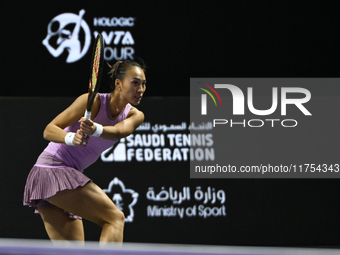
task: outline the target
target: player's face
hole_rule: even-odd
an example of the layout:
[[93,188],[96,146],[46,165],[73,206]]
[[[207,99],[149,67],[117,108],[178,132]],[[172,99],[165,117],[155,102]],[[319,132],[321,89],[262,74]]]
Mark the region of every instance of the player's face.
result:
[[133,67],[129,68],[125,77],[123,81],[122,88],[121,87],[122,94],[125,100],[127,100],[130,104],[137,105],[139,104],[146,89],[146,80],[144,72],[141,68],[137,67]]

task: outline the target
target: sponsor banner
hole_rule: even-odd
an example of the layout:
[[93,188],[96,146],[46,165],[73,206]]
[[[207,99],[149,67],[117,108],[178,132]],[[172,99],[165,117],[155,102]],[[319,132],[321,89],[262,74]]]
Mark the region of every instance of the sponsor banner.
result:
[[129,162],[133,161],[144,162],[149,162],[154,161],[158,162],[181,161],[189,161],[191,152],[190,151],[190,134],[188,134],[191,126],[184,122],[177,124],[175,119],[172,124],[168,125],[164,124],[153,124],[150,122],[146,122],[137,128],[133,134],[119,141],[113,146],[104,151],[101,156],[101,160],[104,162]]
[[[338,186],[338,179],[241,179],[216,178],[210,179],[190,178],[191,156],[186,161],[162,159],[157,161],[157,156],[148,162],[142,156],[138,162],[137,157],[132,157],[129,162],[126,155],[126,161],[104,161],[100,158],[83,172],[99,186],[125,215],[124,241],[129,242],[235,245],[291,245],[295,244],[314,245],[336,244],[339,225],[336,221],[339,209],[336,203]],[[48,239],[39,215],[34,214],[34,208],[22,207],[23,190],[27,176],[37,157],[48,144],[42,137],[43,128],[62,110],[69,106],[74,98],[1,98],[0,103],[3,108],[12,110],[2,112],[3,121],[11,127],[5,135],[0,137],[2,144],[1,154],[3,158],[3,187],[2,198],[13,210],[9,214],[7,209],[3,207],[2,232],[3,237]],[[146,117],[146,121],[134,135],[131,145],[125,140],[125,156],[128,149],[142,149],[143,156],[146,149],[155,149],[160,137],[143,141],[142,135],[164,135],[164,147],[171,150],[185,148],[192,149],[184,141],[183,137],[194,130],[211,134],[212,138],[204,138],[197,136],[195,141],[215,149],[215,159],[220,138],[214,136],[211,121],[206,120],[194,123],[189,121],[189,98],[145,98],[140,106]],[[339,128],[336,124],[321,128],[318,124],[303,123],[304,115],[295,116],[301,126],[309,132],[308,149],[300,150],[296,157],[305,157],[310,154],[317,159],[314,146],[323,140],[327,140],[329,148],[338,142],[335,134]],[[323,97],[317,99],[313,89],[308,88],[311,92],[311,100],[319,101],[318,106],[305,106],[320,122],[334,124],[334,119],[324,112],[331,105],[337,110],[338,100],[336,96],[328,97],[326,103]],[[228,159],[239,150],[247,152],[245,145],[252,146],[251,142],[245,144],[242,137],[229,128],[230,135],[225,143],[235,150],[226,149]],[[84,219],[85,240],[98,241],[101,231],[100,227]],[[320,155],[326,159],[324,149],[331,158],[337,153],[337,149],[328,149],[324,146],[318,148]],[[273,140],[269,139],[251,151],[259,156],[261,148]],[[24,123],[30,123],[23,132],[18,120]],[[328,131],[313,136],[313,129]],[[177,138],[168,138],[167,134],[182,135]],[[276,137],[276,141],[285,141],[287,137]],[[38,109],[40,118],[36,118],[37,112],[30,109]],[[137,135],[141,135],[141,140],[134,141]],[[280,127],[281,131],[295,129]],[[160,105],[164,106],[162,111],[158,110]],[[238,131],[246,130],[241,126]],[[323,103],[327,108],[319,107]],[[327,231],[321,231],[328,225]],[[279,150],[273,145],[272,150]],[[19,227],[12,228],[13,223]],[[289,155],[289,150],[283,152]],[[206,162],[212,162],[210,157]],[[272,134],[268,131],[266,135]]]
[[77,13],[71,13],[65,12],[53,17],[47,25],[47,34],[42,43],[50,54],[55,58],[63,57],[63,53],[67,53],[66,63],[73,63],[78,61],[86,55],[90,48],[91,42],[91,38],[95,38],[100,33],[102,34],[105,42],[104,57],[106,61],[133,59],[135,51],[134,49],[135,41],[132,30],[135,25],[136,19],[135,17],[112,17],[94,16],[94,14],[83,9],[82,9]]
[[[124,212],[126,218],[125,222],[130,223],[134,221],[134,206],[141,208],[143,207],[147,217],[152,218],[167,218],[171,217],[181,219],[191,217],[199,217],[205,219],[211,217],[223,217],[227,216],[226,208],[225,204],[226,200],[226,195],[223,189],[216,190],[216,188],[210,186],[202,188],[201,186],[192,187],[186,186],[179,190],[170,187],[167,189],[163,186],[159,192],[155,191],[155,187],[149,187],[146,193],[144,190],[143,192],[149,203],[145,204],[138,203],[139,194],[135,190],[126,188],[122,180],[121,180],[116,177],[110,181],[107,188],[102,190],[108,195],[118,208]],[[136,189],[141,190],[144,189],[139,185]],[[145,217],[145,215],[140,215],[136,218]]]
[[184,187],[180,190],[176,190],[170,187],[166,190],[163,186],[159,192],[155,192],[154,187],[149,187],[146,197],[152,204],[147,205],[147,217],[177,217],[181,219],[188,217],[200,217],[204,218],[211,217],[222,217],[226,216],[226,208],[224,204],[226,199],[224,190],[217,190],[213,187],[208,186],[203,192],[201,185],[193,189],[189,187]]

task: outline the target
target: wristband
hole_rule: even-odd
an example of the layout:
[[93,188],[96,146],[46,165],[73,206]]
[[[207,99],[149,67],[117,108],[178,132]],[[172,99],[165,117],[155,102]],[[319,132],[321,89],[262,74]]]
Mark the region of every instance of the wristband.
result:
[[103,126],[100,124],[94,122],[95,126],[96,124],[96,129],[95,131],[91,136],[99,137],[103,132]]
[[71,132],[67,133],[67,134],[64,139],[65,140],[65,144],[71,146],[75,146],[75,144],[73,142],[75,134],[74,132]]

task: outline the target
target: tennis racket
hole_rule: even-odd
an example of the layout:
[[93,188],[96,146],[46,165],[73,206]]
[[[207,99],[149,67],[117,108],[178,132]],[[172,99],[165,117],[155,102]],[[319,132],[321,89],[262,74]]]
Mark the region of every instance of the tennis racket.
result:
[[88,93],[88,97],[87,106],[84,117],[89,119],[91,116],[91,111],[94,100],[98,92],[101,80],[102,73],[104,64],[104,42],[103,38],[101,34],[98,34],[95,40],[95,42],[92,55],[92,60],[90,74]]

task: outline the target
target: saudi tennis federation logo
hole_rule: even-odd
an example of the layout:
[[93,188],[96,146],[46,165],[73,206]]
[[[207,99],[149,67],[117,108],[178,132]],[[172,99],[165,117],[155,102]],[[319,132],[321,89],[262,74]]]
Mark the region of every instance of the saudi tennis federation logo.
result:
[[[207,95],[208,94],[213,100],[215,104],[216,107],[217,105],[215,98],[210,91],[204,88],[200,87],[198,87],[198,88],[207,93],[207,94],[202,94],[201,97],[201,115],[207,115]],[[214,88],[207,84],[199,82],[196,82],[206,87],[212,91],[217,97],[222,107],[222,102],[220,97],[219,95]]]
[[112,200],[117,207],[119,209],[124,212],[125,218],[125,222],[133,222],[134,216],[134,212],[133,207],[137,202],[139,194],[133,190],[131,189],[126,189],[124,183],[116,177],[109,183],[108,189],[103,189],[103,190]]
[[84,13],[85,15],[85,10],[80,10],[78,15],[71,13],[67,13],[61,14],[53,18],[48,25],[48,32],[46,37],[43,41],[43,45],[45,46],[52,56],[56,58],[58,57],[67,50],[68,54],[66,61],[68,63],[76,62],[84,56],[87,52],[90,46],[91,42],[91,33],[88,25],[83,19]]

